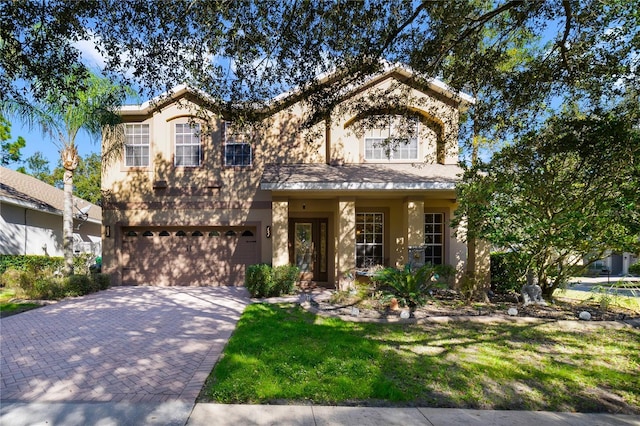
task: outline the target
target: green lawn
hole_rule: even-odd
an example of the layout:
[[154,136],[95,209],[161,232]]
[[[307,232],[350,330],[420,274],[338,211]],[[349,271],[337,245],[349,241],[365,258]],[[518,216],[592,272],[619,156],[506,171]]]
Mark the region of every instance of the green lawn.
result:
[[445,324],[376,324],[347,322],[313,315],[294,305],[253,304],[247,307],[219,362],[213,370],[200,399],[228,403],[267,403],[310,402],[324,404],[344,404],[452,407],[595,412],[640,413],[640,330],[630,328],[609,329],[593,323],[575,323],[573,328],[562,327],[553,322],[532,324],[456,322]]
[[601,303],[603,300],[607,302],[609,306],[617,306],[632,311],[636,313],[640,313],[640,297],[634,297],[612,294],[608,294],[602,291],[582,291],[567,289],[557,289],[554,293],[554,297],[558,297],[578,301],[592,301],[596,303]]
[[12,289],[4,288],[0,288],[0,317],[3,317],[22,312],[39,307],[40,305],[36,303],[20,302],[21,303],[11,302],[11,301],[15,296],[15,291]]

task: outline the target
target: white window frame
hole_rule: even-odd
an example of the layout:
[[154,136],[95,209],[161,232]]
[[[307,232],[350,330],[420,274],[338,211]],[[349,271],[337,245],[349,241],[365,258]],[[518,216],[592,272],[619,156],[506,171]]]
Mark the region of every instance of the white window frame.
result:
[[150,151],[150,133],[149,124],[143,123],[126,123],[124,131],[125,135],[125,144],[124,159],[125,167],[149,167]]
[[[202,155],[201,128],[200,124],[196,123],[176,123],[174,127],[174,167],[199,167],[202,162]],[[184,151],[191,151],[189,154],[185,154]],[[195,155],[192,151],[195,147]]]
[[227,121],[223,121],[223,133],[224,155],[224,165],[227,167],[249,167],[253,166],[253,151],[251,143],[247,141],[247,137],[244,133],[236,132],[233,127],[233,123]]
[[[388,150],[388,143],[393,141],[393,139],[400,138],[398,134],[398,117],[390,121],[388,125],[382,128],[367,129],[364,139],[364,159],[368,161],[401,161],[418,160],[419,152],[419,134],[420,128],[418,119],[415,120],[415,136],[408,139],[408,143],[398,142],[394,149]],[[389,155],[387,156],[387,149]]]
[[[430,263],[435,265],[444,264],[445,262],[445,215],[441,212],[428,212],[424,214],[424,236],[425,258],[425,263]],[[440,254],[439,256],[434,253],[434,249],[436,249],[439,248]],[[440,262],[434,262],[437,258]],[[436,218],[440,218],[437,221]]]
[[[356,248],[356,267],[361,268],[366,268],[384,264],[384,255],[385,251],[384,242],[384,213],[380,212],[356,212],[355,234]],[[369,254],[373,251],[380,254]]]

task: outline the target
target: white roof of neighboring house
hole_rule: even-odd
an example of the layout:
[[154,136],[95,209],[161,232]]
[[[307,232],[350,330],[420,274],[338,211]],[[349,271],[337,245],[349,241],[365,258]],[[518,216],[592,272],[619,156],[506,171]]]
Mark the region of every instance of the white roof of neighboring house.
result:
[[[4,167],[0,167],[0,202],[15,205],[34,210],[62,216],[64,205],[64,191],[54,187],[33,177]],[[84,212],[88,205],[88,221],[95,223],[102,223],[102,212],[100,207],[78,197],[74,197],[74,204],[77,208],[74,209],[74,215],[78,213],[80,209]]]
[[347,164],[339,166],[335,166],[324,164],[291,164],[287,165],[266,165],[260,187],[264,190],[288,191],[307,190],[341,190],[352,191],[381,190],[454,190],[457,182],[461,179],[462,170],[458,165],[424,164],[386,164],[382,165],[370,164]]

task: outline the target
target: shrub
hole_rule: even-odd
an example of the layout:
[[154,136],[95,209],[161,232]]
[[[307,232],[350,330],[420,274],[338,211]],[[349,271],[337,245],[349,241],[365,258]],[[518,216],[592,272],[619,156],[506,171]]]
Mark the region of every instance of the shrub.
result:
[[637,263],[630,265],[628,270],[630,274],[640,276],[640,262],[637,262]]
[[257,264],[248,266],[245,278],[245,284],[252,297],[258,297],[258,298],[279,296],[285,294],[291,294],[294,290],[299,272],[298,267],[291,265],[284,265],[273,268],[267,264]]
[[91,274],[91,279],[92,279],[97,290],[105,290],[110,287],[111,283],[111,278],[109,274],[98,273],[95,273]]
[[299,275],[299,268],[294,265],[281,265],[272,269],[274,286],[273,296],[279,296],[285,294],[292,294],[295,289],[295,284]]
[[54,277],[50,274],[46,274],[41,272],[26,271],[20,273],[16,288],[16,296],[34,300],[52,300],[59,299],[65,296],[65,287],[61,278]]
[[69,296],[80,296],[88,294],[97,291],[98,289],[97,285],[94,285],[94,281],[89,276],[85,275],[78,274],[74,274],[65,278],[64,282],[66,290],[66,294]]
[[95,257],[92,253],[81,253],[74,255],[73,261],[74,269],[74,274],[85,274],[85,275],[90,273],[90,266],[94,263]]
[[248,265],[245,278],[245,284],[252,297],[259,297],[257,298],[268,297],[274,285],[271,270],[271,266],[267,264]]
[[65,260],[61,257],[38,256],[34,255],[0,255],[0,274],[5,272],[8,269],[15,269],[19,271],[39,271],[48,269],[55,270],[61,268]]
[[435,269],[433,265],[427,264],[414,271],[408,263],[403,269],[398,269],[390,267],[384,269],[376,273],[374,277],[375,281],[388,288],[388,290],[393,296],[397,298],[399,303],[413,308],[424,304],[428,295],[429,290],[438,283],[432,279],[435,273]]
[[3,272],[0,276],[0,287],[8,287],[15,288],[19,286],[20,276],[22,272],[12,267]]
[[521,271],[516,261],[514,253],[508,252],[493,252],[490,256],[491,290],[497,293],[507,293],[512,290],[519,291],[521,286],[523,285],[522,278],[524,275],[524,271]]

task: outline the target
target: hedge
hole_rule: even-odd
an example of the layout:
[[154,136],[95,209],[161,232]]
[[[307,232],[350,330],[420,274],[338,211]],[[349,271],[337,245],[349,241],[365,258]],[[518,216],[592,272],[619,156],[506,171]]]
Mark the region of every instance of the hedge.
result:
[[61,257],[53,257],[41,255],[0,255],[0,274],[4,273],[7,269],[14,269],[20,271],[41,271],[47,269],[54,269],[62,268],[64,264],[64,259]]

